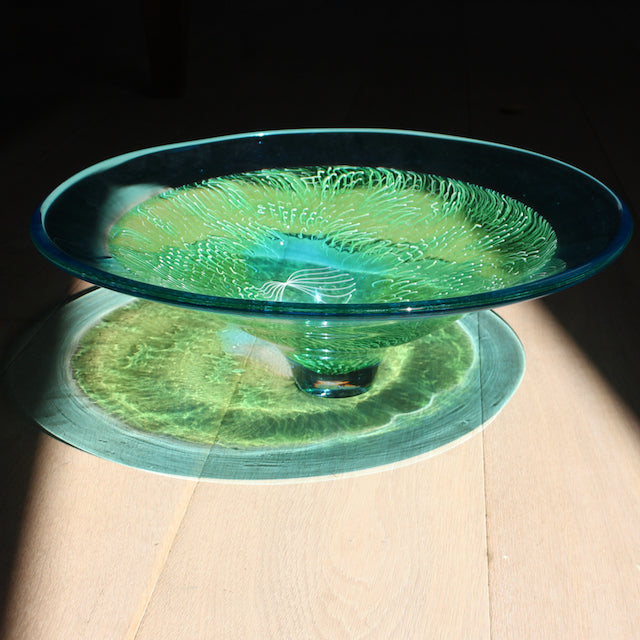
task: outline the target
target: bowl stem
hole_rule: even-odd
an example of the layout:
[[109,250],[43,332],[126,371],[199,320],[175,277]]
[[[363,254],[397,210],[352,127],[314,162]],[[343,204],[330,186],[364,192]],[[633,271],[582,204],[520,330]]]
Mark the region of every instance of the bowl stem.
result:
[[345,373],[337,374],[329,374],[314,371],[290,359],[292,373],[297,386],[303,391],[313,395],[328,398],[344,398],[362,394],[370,389],[378,368],[378,363]]

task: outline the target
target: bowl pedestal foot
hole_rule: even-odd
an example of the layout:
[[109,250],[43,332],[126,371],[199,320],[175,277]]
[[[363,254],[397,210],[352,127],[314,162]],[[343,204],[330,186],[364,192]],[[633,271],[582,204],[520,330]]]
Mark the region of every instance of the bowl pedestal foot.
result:
[[303,391],[313,395],[328,398],[343,398],[358,395],[370,390],[378,368],[378,364],[373,365],[345,373],[337,374],[318,373],[290,359],[293,377],[298,387]]

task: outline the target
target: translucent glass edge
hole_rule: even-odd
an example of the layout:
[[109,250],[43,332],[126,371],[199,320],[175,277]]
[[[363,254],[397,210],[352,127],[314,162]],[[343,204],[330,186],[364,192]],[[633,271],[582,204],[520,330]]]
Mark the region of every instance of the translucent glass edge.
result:
[[415,317],[419,315],[442,315],[471,312],[515,303],[548,295],[580,283],[604,269],[620,255],[630,240],[632,228],[631,217],[625,205],[623,221],[613,244],[604,252],[591,261],[569,271],[531,283],[494,291],[452,298],[397,303],[324,305],[265,301],[215,297],[165,288],[110,274],[72,259],[51,241],[44,230],[39,209],[32,218],[31,237],[38,251],[56,266],[82,280],[132,296],[211,312],[237,314],[246,313],[295,317],[304,316],[330,316],[344,318],[385,317]]
[[94,164],[76,173],[63,182],[50,193],[43,201],[41,209],[46,210],[51,202],[53,201],[72,184],[85,177],[107,168],[113,167],[133,159],[160,152],[226,141],[253,138],[260,138],[281,135],[303,135],[323,133],[367,133],[429,138],[454,141],[499,148],[538,157],[569,168],[582,174],[597,183],[614,197],[619,200],[618,196],[603,183],[589,173],[569,163],[535,151],[495,142],[454,135],[412,130],[381,128],[299,128],[256,131],[218,136],[153,146],[117,155]]
[[[563,161],[535,152],[502,144],[457,136],[397,129],[367,128],[318,128],[314,129],[288,129],[235,134],[157,146],[119,155],[97,163],[73,175],[54,189],[35,212],[31,220],[31,237],[38,251],[56,266],[83,280],[133,296],[213,312],[238,313],[262,313],[271,315],[360,317],[383,316],[443,315],[492,308],[548,295],[580,283],[604,269],[622,253],[630,240],[633,227],[632,217],[626,204],[606,185],[590,174]],[[507,149],[518,153],[533,155],[579,172],[605,191],[617,202],[620,215],[620,222],[616,236],[605,250],[587,262],[568,271],[533,282],[497,290],[459,297],[391,303],[369,304],[327,304],[320,307],[316,304],[277,302],[216,297],[165,288],[118,276],[90,266],[74,258],[60,249],[46,233],[44,221],[49,206],[70,186],[87,176],[135,158],[165,150],[183,148],[236,139],[277,135],[310,134],[316,133],[371,133],[447,139]]]

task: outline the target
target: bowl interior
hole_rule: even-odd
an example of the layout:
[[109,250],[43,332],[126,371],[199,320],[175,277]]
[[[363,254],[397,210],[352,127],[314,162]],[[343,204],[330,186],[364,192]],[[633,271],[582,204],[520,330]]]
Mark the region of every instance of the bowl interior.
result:
[[163,192],[128,210],[110,229],[107,247],[124,274],[144,282],[207,295],[265,301],[344,304],[397,303],[459,296],[500,289],[562,270],[562,262],[554,258],[558,244],[552,226],[530,207],[512,198],[478,186],[451,179],[384,168],[314,167],[265,170],[211,179]]

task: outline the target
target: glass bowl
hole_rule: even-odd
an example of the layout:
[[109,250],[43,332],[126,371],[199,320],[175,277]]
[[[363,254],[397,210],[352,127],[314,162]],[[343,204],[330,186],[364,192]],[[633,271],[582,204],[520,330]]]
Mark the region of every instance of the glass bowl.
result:
[[588,278],[614,260],[630,239],[631,217],[623,202],[604,185],[575,167],[535,153],[486,142],[418,132],[369,129],[315,129],[251,133],[162,146],[126,154],[92,166],[63,183],[44,202],[32,220],[32,235],[37,248],[51,261],[79,278],[129,295],[220,314],[227,324],[278,346],[287,358],[295,381],[301,390],[323,397],[346,397],[369,390],[385,349],[415,340],[442,328],[467,313],[549,294]]

